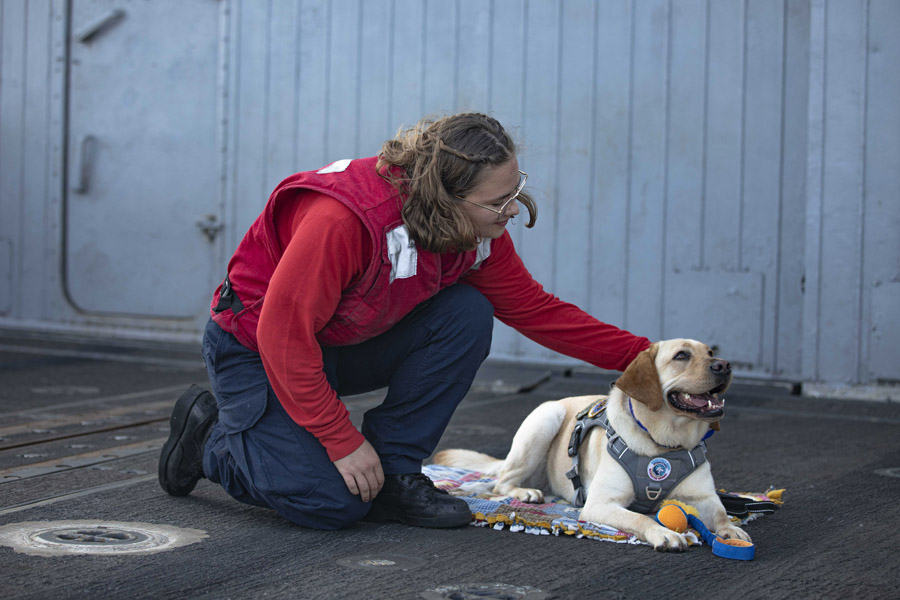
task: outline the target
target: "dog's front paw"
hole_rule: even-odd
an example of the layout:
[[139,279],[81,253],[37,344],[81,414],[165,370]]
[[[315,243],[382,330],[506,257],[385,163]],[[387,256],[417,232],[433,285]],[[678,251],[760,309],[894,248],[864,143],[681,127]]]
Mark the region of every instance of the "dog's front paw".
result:
[[653,546],[655,550],[662,552],[682,552],[688,549],[688,542],[684,535],[664,527],[660,526],[656,526],[646,532],[645,540]]
[[724,539],[739,539],[748,542],[752,541],[749,535],[739,527],[732,524],[720,526],[716,533],[716,535]]
[[542,491],[538,489],[528,488],[514,488],[508,492],[508,495],[516,498],[524,502],[531,503],[542,503],[544,499]]

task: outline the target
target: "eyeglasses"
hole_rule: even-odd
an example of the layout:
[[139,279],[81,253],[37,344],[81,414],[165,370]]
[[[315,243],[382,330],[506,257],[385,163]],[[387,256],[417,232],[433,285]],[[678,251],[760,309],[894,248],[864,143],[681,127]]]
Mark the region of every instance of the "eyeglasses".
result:
[[513,202],[517,200],[523,189],[526,183],[528,176],[524,171],[519,170],[520,180],[515,192],[512,196],[501,205],[499,209],[471,201],[459,196],[456,197],[466,202],[480,207],[490,211],[502,217],[507,209]]

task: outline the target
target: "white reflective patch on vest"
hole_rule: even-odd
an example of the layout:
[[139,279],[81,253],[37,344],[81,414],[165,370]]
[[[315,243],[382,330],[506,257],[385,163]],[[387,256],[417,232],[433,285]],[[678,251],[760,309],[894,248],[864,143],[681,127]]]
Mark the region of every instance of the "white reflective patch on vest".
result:
[[406,225],[401,225],[386,233],[386,239],[389,257],[392,266],[390,276],[391,283],[397,278],[402,279],[412,277],[416,275],[417,263],[417,250],[414,242],[410,239],[408,230]]
[[345,171],[352,161],[354,159],[343,159],[332,163],[316,172],[319,174],[323,174],[336,173]]
[[490,256],[491,252],[491,238],[483,238],[478,244],[476,250],[476,260],[470,269],[479,269],[482,262]]

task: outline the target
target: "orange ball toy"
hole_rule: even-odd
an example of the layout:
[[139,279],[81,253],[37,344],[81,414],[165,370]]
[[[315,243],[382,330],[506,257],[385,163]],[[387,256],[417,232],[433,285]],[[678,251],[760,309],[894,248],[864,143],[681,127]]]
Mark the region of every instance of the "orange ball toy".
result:
[[700,519],[693,515],[689,515],[681,508],[673,503],[662,507],[656,515],[656,520],[666,527],[679,533],[683,533],[689,526],[694,528],[700,535],[706,544],[710,545],[714,555],[726,558],[741,560],[753,560],[755,556],[755,547],[753,543],[737,539],[725,539],[717,536],[711,532]]
[[673,504],[669,504],[664,506],[658,511],[657,518],[659,522],[668,528],[679,533],[685,532],[688,527],[688,521],[685,512],[679,507]]

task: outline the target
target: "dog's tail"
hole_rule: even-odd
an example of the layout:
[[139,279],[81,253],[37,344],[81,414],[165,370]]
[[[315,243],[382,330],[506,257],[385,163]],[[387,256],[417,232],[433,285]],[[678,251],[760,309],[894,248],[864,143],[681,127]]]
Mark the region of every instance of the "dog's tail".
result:
[[441,451],[435,455],[433,462],[437,464],[476,471],[489,476],[498,476],[503,467],[504,461],[482,453],[464,449],[451,449]]

